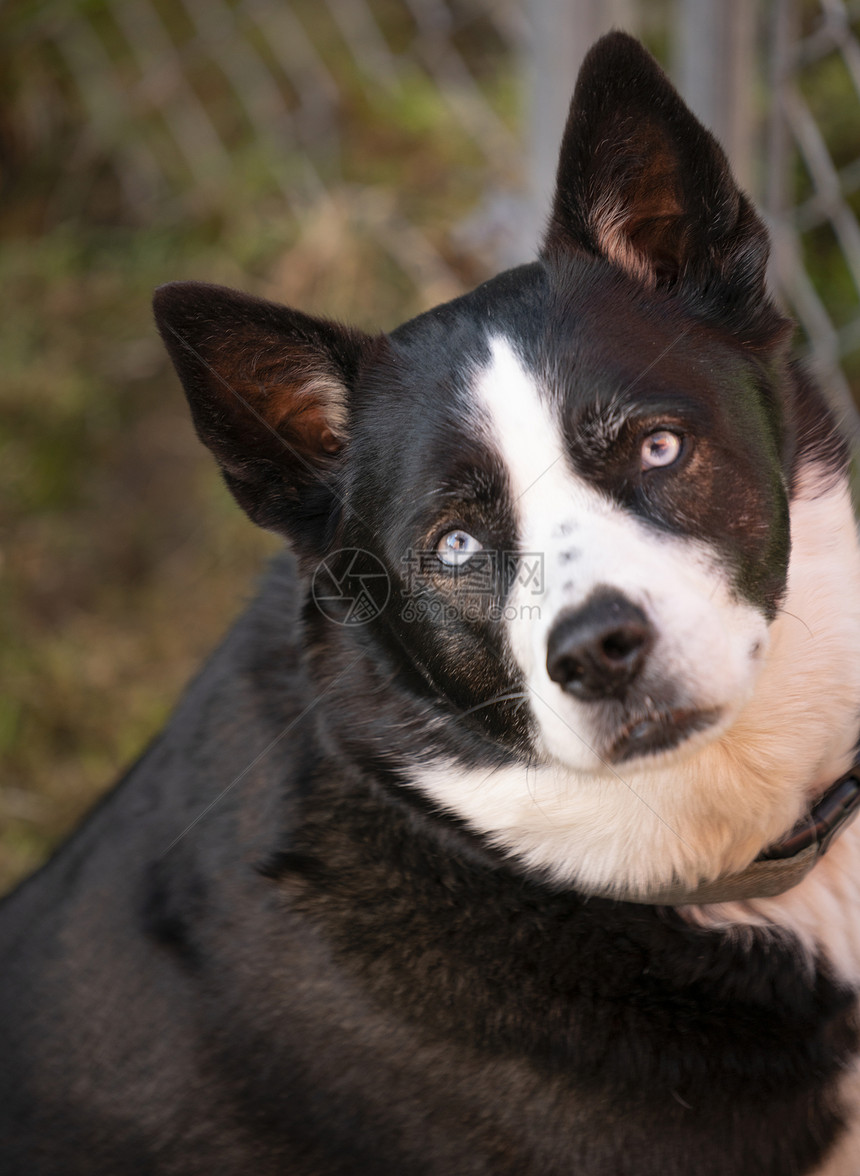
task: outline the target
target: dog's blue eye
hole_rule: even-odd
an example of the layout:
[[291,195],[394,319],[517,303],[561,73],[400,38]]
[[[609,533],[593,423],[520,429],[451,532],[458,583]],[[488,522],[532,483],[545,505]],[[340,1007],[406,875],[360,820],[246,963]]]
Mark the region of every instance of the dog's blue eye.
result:
[[668,430],[658,430],[646,437],[642,443],[641,452],[641,466],[643,470],[670,466],[677,460],[681,452],[682,442],[680,436]]
[[472,536],[460,530],[455,530],[445,535],[439,542],[436,549],[437,556],[441,563],[450,567],[454,567],[462,565],[483,549],[481,543]]

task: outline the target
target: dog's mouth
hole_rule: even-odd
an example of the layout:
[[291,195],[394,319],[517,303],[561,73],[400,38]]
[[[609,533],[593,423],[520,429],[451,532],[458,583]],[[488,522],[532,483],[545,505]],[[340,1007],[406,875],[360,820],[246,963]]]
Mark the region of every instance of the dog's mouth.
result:
[[640,714],[628,720],[610,745],[607,754],[608,760],[616,765],[640,756],[660,754],[673,749],[694,734],[714,725],[722,714],[720,708],[704,709],[677,708]]

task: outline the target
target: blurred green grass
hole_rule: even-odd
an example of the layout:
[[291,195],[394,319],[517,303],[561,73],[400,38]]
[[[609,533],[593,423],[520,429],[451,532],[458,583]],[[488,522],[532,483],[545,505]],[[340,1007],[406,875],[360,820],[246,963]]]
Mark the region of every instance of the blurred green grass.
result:
[[[449,229],[476,207],[488,178],[486,162],[426,74],[405,67],[395,92],[364,75],[318,4],[291,5],[339,85],[333,144],[322,140],[314,162],[325,182],[325,195],[290,212],[272,174],[300,177],[304,146],[284,140],[280,160],[240,127],[235,131],[228,177],[200,189],[178,174],[137,205],[125,199],[119,168],[135,136],[160,152],[156,118],[123,118],[116,142],[92,137],[67,67],[57,56],[55,35],[73,36],[83,22],[110,44],[111,5],[90,0],[78,4],[26,3],[0,13],[0,69],[11,126],[0,126],[0,281],[5,307],[0,332],[0,639],[3,690],[0,696],[0,891],[37,866],[166,720],[184,684],[251,593],[264,560],[279,544],[240,515],[192,431],[185,402],[150,320],[151,291],[164,281],[190,278],[232,285],[365,327],[389,327],[484,276],[452,241]],[[513,71],[502,47],[475,29],[472,63],[493,108],[512,125],[518,107]],[[402,5],[389,4],[388,33],[393,44],[407,37]],[[228,103],[211,79],[213,103]],[[378,227],[393,226],[383,248]],[[133,8],[149,0],[117,0]]]
[[[0,523],[3,535],[0,592],[4,688],[0,711],[0,886],[10,884],[38,863],[164,720],[183,682],[245,594],[271,543],[237,515],[193,436],[180,392],[161,353],[148,310],[151,287],[184,260],[181,251],[151,234],[112,234],[110,240],[84,242],[64,225],[35,240],[4,243],[0,251],[0,282],[8,300],[0,349],[4,377],[0,394]],[[187,263],[200,270],[200,254]]]

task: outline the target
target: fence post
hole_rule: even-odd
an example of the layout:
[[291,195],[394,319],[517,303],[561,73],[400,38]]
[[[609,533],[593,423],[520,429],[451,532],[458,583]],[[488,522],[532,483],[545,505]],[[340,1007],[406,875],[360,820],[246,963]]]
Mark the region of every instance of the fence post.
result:
[[590,45],[603,34],[614,28],[635,32],[636,0],[526,0],[530,35],[528,39],[526,71],[528,94],[527,128],[529,197],[519,250],[524,257],[532,256],[547,222],[554,185],[559,147],[574,83],[582,60]]
[[741,187],[751,191],[755,186],[754,161],[759,122],[756,111],[753,83],[757,70],[755,55],[758,8],[758,0],[681,0],[679,8],[679,24],[673,71],[682,94],[697,116],[716,136],[725,149]]

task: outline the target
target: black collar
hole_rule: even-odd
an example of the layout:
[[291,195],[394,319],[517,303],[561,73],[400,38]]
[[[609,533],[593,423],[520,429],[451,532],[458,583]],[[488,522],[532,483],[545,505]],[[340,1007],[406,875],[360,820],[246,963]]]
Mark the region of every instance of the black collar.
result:
[[814,844],[819,858],[826,852],[835,838],[857,813],[860,806],[860,760],[856,760],[850,771],[844,775],[825,791],[810,811],[795,825],[791,831],[760,854],[758,860],[765,861],[790,859]]

